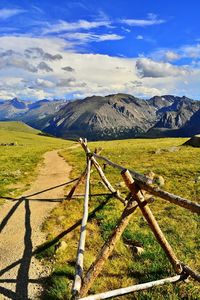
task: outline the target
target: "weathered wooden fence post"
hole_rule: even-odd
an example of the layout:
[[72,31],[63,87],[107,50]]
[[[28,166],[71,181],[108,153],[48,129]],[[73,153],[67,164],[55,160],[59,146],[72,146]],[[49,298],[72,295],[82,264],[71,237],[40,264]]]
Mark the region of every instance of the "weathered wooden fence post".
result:
[[86,168],[79,178],[78,180],[71,189],[66,198],[68,200],[70,200],[72,197],[74,193],[78,186],[82,183],[86,176],[87,170],[87,168]]
[[85,249],[86,231],[86,227],[88,219],[88,212],[89,192],[90,173],[91,169],[91,160],[88,156],[87,165],[87,174],[85,188],[84,207],[82,222],[81,227],[80,238],[78,248],[76,266],[76,270],[73,288],[72,291],[73,295],[75,299],[79,296],[79,292],[81,287],[83,274],[83,269],[84,253]]
[[145,206],[143,205],[144,197],[141,192],[139,187],[134,181],[129,171],[127,170],[126,170],[121,173],[125,183],[131,192],[133,197],[137,202],[144,216],[147,221],[157,240],[165,252],[171,263],[176,273],[180,274],[183,270],[180,262],[177,258],[173,250],[170,245],[166,239],[157,222],[148,205]]
[[[86,182],[85,191],[84,210],[81,228],[80,238],[77,257],[76,271],[73,289],[73,296],[76,300],[81,298],[79,297],[86,297],[81,299],[89,300],[106,299],[113,296],[122,295],[139,290],[142,290],[169,282],[174,282],[185,279],[189,275],[196,280],[200,282],[200,275],[189,267],[178,260],[172,248],[166,239],[151,211],[147,204],[153,200],[148,194],[144,196],[143,189],[154,195],[199,214],[200,210],[200,205],[188,200],[164,191],[151,185],[151,179],[131,170],[130,172],[126,169],[95,153],[91,153],[91,152],[87,145],[87,140],[80,139],[80,142],[87,156],[87,169],[86,169],[70,192],[68,196],[72,196],[76,188],[83,178],[87,175]],[[138,206],[147,221],[157,240],[165,252],[171,263],[176,273],[180,275],[142,284],[127,287],[95,295],[85,296],[92,285],[94,281],[101,271],[105,263],[129,222],[132,214]],[[105,186],[111,191],[112,195],[121,200],[126,206],[116,226],[101,249],[94,263],[91,265],[84,278],[83,277],[83,257],[85,248],[86,226],[88,218],[89,183],[91,166],[94,165],[98,172]],[[106,177],[101,167],[94,157],[102,159],[108,164],[121,170],[121,174],[124,180],[126,185],[130,191],[129,196],[125,199],[121,197],[119,193],[115,190]],[[131,177],[133,176],[136,181]]]
[[106,261],[112,252],[117,242],[120,238],[124,230],[130,221],[131,215],[135,210],[137,206],[134,200],[131,198],[128,203],[123,212],[115,228],[108,239],[104,244],[97,257],[95,261],[91,266],[88,271],[83,281],[83,284],[80,292],[80,296],[82,296],[86,295],[91,286],[98,275],[101,271]]
[[[126,202],[124,198],[120,195],[119,191],[116,190],[110,183],[106,177],[101,167],[92,154],[91,159],[91,160],[93,164],[97,170],[100,176],[100,177],[105,185],[112,194],[124,204],[126,204]],[[80,143],[84,150],[86,154],[87,155],[91,153],[90,149],[89,148],[85,142],[81,139],[80,138]]]

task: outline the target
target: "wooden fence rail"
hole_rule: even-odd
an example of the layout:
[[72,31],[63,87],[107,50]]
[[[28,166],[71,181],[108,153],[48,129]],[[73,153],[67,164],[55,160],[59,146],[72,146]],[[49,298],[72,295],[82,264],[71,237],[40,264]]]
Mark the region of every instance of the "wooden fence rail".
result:
[[121,171],[128,170],[132,176],[137,182],[142,189],[147,191],[151,194],[159,197],[170,202],[185,208],[189,210],[198,214],[200,214],[200,204],[193,202],[189,200],[173,194],[165,191],[157,187],[151,186],[152,180],[149,178],[132,170],[126,168],[110,161],[110,160],[105,157],[98,155],[94,153],[93,156],[107,162],[107,164],[120,170]]
[[[129,170],[112,162],[107,158],[91,152],[87,144],[87,140],[80,139],[79,141],[86,154],[87,162],[87,167],[69,193],[67,198],[71,199],[74,192],[78,186],[86,177],[84,201],[84,207],[77,256],[75,277],[72,292],[74,299],[90,300],[105,299],[126,294],[132,292],[146,289],[167,283],[174,283],[189,276],[200,282],[200,275],[185,264],[179,261],[169,243],[166,239],[148,205],[152,200],[152,194],[200,215],[200,205],[189,200],[175,195],[160,189],[152,185],[152,180],[146,176],[138,173],[132,170]],[[129,222],[132,215],[138,207],[147,221],[158,242],[164,250],[176,273],[176,276],[123,288],[110,291],[99,294],[86,296],[96,278],[102,270],[105,263],[114,249],[116,244]],[[95,261],[86,272],[83,278],[83,267],[85,246],[86,234],[86,228],[88,217],[88,211],[90,172],[93,165],[95,167],[105,187],[110,191],[112,196],[120,200],[125,206],[116,226],[100,250]],[[96,158],[104,161],[111,166],[120,170],[125,183],[129,190],[129,195],[124,199],[120,194],[111,184],[105,175],[101,167]],[[149,194],[143,192],[145,189]]]

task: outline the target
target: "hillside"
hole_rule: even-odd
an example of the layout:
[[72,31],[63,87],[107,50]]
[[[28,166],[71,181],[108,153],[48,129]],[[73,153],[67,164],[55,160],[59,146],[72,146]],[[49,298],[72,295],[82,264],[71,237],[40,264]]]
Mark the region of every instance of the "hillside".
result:
[[2,121],[4,122],[0,122],[0,130],[9,131],[9,132],[12,131],[16,132],[27,133],[38,134],[40,131],[33,128],[22,122],[18,121],[12,121],[8,122],[6,121]]
[[71,144],[71,142],[39,135],[40,131],[32,128],[27,125],[20,122],[0,122],[0,197],[5,195],[10,196],[19,195],[23,190],[27,188],[29,184],[36,174],[36,167],[38,163],[42,158],[42,155],[47,151],[57,149],[61,149]]

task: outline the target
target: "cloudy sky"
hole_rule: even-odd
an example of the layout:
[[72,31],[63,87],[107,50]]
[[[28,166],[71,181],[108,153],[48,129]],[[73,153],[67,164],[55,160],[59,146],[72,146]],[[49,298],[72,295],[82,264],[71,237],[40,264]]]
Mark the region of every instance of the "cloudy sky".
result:
[[128,0],[55,0],[0,0],[0,99],[8,99],[18,97],[22,99],[65,98],[69,99],[80,98],[91,95],[103,95],[122,92],[146,98],[156,95],[173,94],[182,96],[183,95],[196,99],[200,99],[200,34],[199,21],[200,1],[194,0],[167,0],[142,0],[138,1]]

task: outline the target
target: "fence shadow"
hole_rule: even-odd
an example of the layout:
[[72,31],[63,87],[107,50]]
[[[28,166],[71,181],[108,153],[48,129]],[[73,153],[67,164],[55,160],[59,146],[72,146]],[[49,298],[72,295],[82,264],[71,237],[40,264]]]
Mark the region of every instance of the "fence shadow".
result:
[[30,201],[37,201],[60,202],[66,199],[65,198],[43,199],[28,199],[28,198],[65,185],[70,184],[78,179],[75,179],[65,183],[55,186],[49,188],[27,196],[19,198],[7,197],[2,197],[0,198],[10,200],[16,202],[10,209],[6,215],[1,222],[0,227],[0,232],[2,232],[5,227],[8,223],[9,220],[20,206],[22,202],[24,202],[25,214],[25,221],[24,226],[25,230],[24,235],[24,247],[22,257],[18,260],[5,267],[4,269],[0,270],[0,277],[15,267],[19,265],[18,273],[16,278],[6,279],[0,279],[0,283],[16,283],[15,292],[8,288],[0,285],[0,294],[10,299],[17,300],[21,299],[22,300],[28,299],[28,287],[29,283],[42,283],[42,279],[38,278],[39,279],[29,279],[29,272],[31,261],[32,256],[35,254],[32,248],[32,239],[31,216]]
[[8,220],[13,214],[22,202],[23,200],[24,202],[25,214],[25,222],[24,245],[24,249],[22,257],[18,262],[15,262],[8,266],[3,270],[0,271],[0,275],[2,275],[11,269],[19,264],[20,264],[18,271],[17,277],[16,279],[4,280],[2,279],[0,282],[5,283],[10,281],[11,282],[16,282],[16,291],[14,292],[11,290],[4,287],[0,287],[0,294],[2,294],[7,297],[14,300],[25,299],[29,299],[28,296],[29,273],[30,263],[31,263],[32,251],[32,244],[31,235],[32,231],[31,226],[31,213],[29,201],[28,199],[24,199],[22,198],[15,204],[4,219],[2,223],[4,226],[6,225]]
[[[18,260],[14,262],[0,271],[0,276],[6,273],[13,268],[19,265],[18,273],[17,278],[7,279],[0,279],[0,283],[16,283],[16,288],[15,292],[7,288],[0,286],[0,294],[13,300],[28,300],[28,287],[29,283],[35,283],[42,284],[45,278],[41,278],[33,279],[29,278],[29,272],[31,261],[31,257],[42,252],[54,245],[62,238],[75,229],[81,225],[81,219],[64,231],[51,240],[40,246],[35,250],[33,252],[31,236],[32,232],[31,223],[31,218],[30,201],[37,200],[44,201],[40,199],[32,199],[20,198],[16,204],[12,207],[10,211],[1,223],[5,225],[1,227],[3,228],[7,223],[7,222],[22,202],[24,201],[25,213],[25,224],[24,245],[24,249],[22,257]],[[90,220],[95,217],[96,213],[100,210],[106,205],[108,201],[113,196],[112,194],[106,195],[106,200],[102,201],[94,210],[90,212],[88,220]]]

